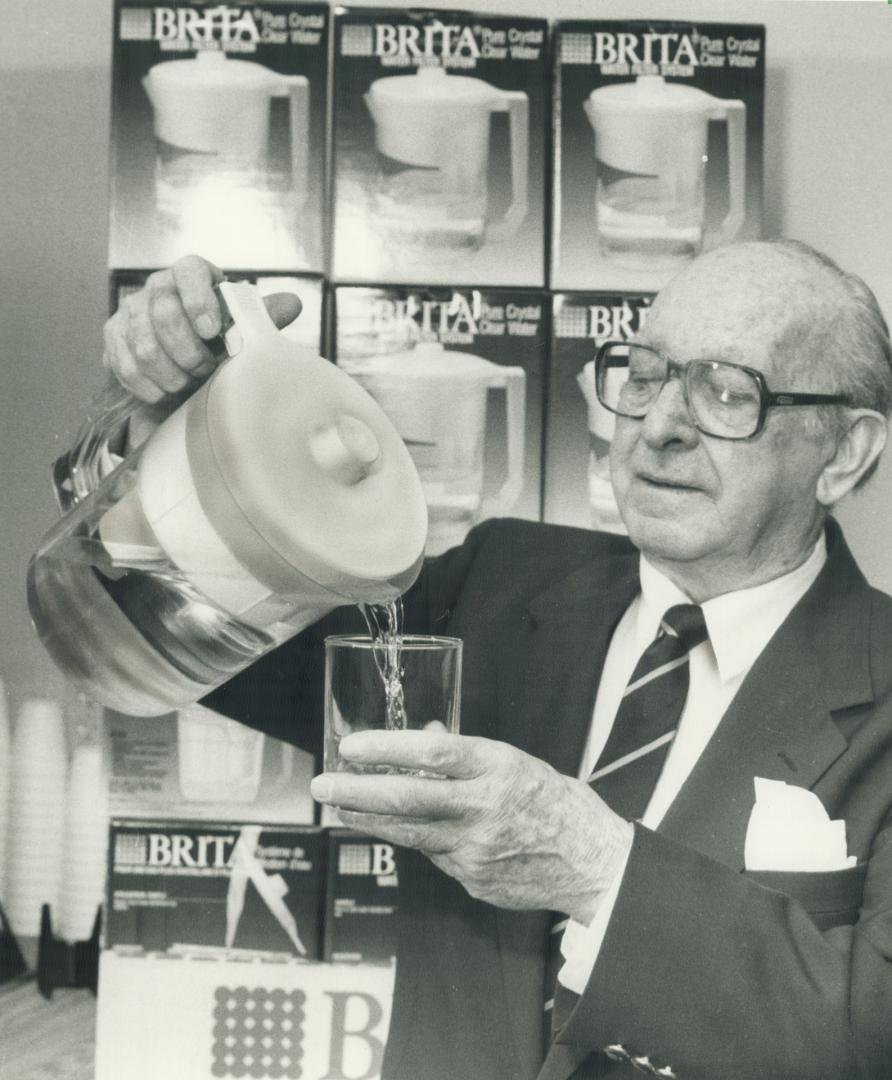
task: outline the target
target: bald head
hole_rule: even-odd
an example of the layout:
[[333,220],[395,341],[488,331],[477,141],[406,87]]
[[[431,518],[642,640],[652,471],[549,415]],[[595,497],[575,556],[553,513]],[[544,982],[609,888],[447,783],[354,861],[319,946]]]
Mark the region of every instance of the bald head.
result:
[[663,288],[648,315],[648,335],[658,347],[671,322],[676,349],[678,345],[678,315],[683,314],[689,330],[685,351],[689,357],[703,355],[704,343],[719,335],[738,343],[725,358],[746,363],[745,357],[757,352],[766,358],[766,371],[778,388],[819,391],[844,394],[852,406],[874,409],[887,417],[892,409],[892,354],[888,329],[873,293],[859,277],[842,271],[832,260],[798,241],[779,240],[728,245],[701,256]]

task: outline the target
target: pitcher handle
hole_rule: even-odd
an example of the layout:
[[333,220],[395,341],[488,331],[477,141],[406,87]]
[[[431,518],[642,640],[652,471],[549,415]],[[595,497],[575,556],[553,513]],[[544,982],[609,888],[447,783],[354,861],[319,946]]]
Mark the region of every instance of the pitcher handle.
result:
[[487,227],[489,239],[498,241],[509,238],[516,233],[528,212],[529,132],[529,99],[523,91],[504,91],[493,107],[493,111],[508,112],[510,133],[512,199],[504,218]]
[[291,189],[296,194],[306,194],[308,190],[309,112],[310,87],[308,79],[304,76],[286,76],[283,91],[289,98]]
[[734,241],[742,227],[745,219],[746,125],[746,104],[739,100],[728,100],[722,102],[720,107],[710,113],[710,119],[722,119],[726,120],[728,157],[729,210],[718,231],[718,244]]
[[522,491],[524,480],[525,430],[525,403],[526,373],[522,367],[504,367],[492,376],[489,385],[506,390],[507,445],[507,476],[505,482],[493,498],[486,501],[485,516],[498,516],[508,513],[518,501]]

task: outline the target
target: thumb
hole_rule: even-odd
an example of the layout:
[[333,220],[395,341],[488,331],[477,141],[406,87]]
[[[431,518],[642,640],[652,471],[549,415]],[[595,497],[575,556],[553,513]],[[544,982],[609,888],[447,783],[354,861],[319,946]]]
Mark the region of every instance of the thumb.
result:
[[268,313],[279,329],[283,328],[295,320],[299,315],[302,309],[302,304],[298,296],[293,293],[282,292],[269,295],[264,298]]

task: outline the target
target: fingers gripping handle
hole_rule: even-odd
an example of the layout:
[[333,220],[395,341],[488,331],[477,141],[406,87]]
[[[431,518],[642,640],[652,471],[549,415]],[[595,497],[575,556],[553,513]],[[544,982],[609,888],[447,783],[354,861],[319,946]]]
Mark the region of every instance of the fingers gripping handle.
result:
[[[105,384],[88,404],[85,418],[79,429],[72,448],[53,463],[52,472],[53,486],[58,506],[63,513],[94,491],[123,459],[127,438],[128,424],[135,413],[148,407],[144,401],[137,397],[113,376],[109,376]],[[231,332],[235,325],[226,296],[231,283],[224,283],[214,289],[221,311],[221,335],[206,343],[211,352],[223,360],[233,354]],[[193,386],[171,398],[166,404],[170,412],[198,387]]]

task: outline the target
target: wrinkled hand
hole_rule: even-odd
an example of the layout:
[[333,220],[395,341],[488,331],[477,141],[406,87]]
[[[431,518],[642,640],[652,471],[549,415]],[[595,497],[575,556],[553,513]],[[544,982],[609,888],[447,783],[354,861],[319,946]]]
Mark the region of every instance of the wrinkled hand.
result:
[[[223,280],[224,274],[215,266],[195,254],[178,259],[170,268],[150,274],[143,288],[123,299],[117,311],[104,325],[103,366],[136,397],[156,409],[148,409],[136,420],[145,426],[163,417],[165,402],[182,391],[194,389],[211,374],[220,361],[206,344],[219,335],[222,327],[221,308],[213,287]],[[282,293],[266,298],[267,307],[277,326],[287,325],[300,313],[300,302],[294,295]]]
[[317,800],[335,805],[344,824],[397,844],[419,849],[440,869],[460,881],[472,896],[504,908],[558,910],[588,924],[631,846],[632,825],[615,814],[584,782],[562,775],[542,761],[504,743],[481,738],[428,732],[368,732],[353,733],[340,741],[340,756],[357,765],[387,765],[435,772],[445,778],[390,774],[325,773],[313,780],[311,790]]

